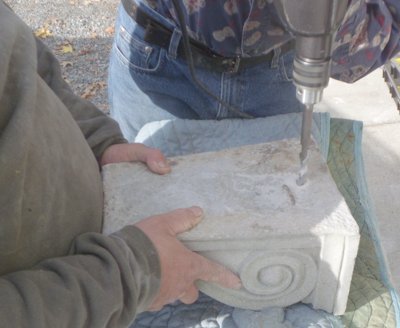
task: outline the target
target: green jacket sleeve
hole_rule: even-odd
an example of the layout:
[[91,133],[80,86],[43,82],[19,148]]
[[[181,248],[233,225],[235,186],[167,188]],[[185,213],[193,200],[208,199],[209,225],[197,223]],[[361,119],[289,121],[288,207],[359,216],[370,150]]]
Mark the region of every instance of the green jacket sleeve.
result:
[[144,310],[155,296],[159,288],[160,267],[157,254],[150,240],[137,228],[129,226],[110,236],[101,235],[103,199],[102,194],[102,183],[97,163],[86,141],[90,143],[92,150],[99,156],[108,143],[123,141],[116,124],[91,105],[74,96],[62,79],[54,57],[35,40],[29,28],[0,0],[0,327],[36,328],[127,327],[137,313]]
[[0,277],[0,321],[4,327],[38,328],[53,327],[61,328],[98,327],[127,327],[133,320],[136,314],[146,309],[159,287],[159,281],[160,271],[157,254],[151,243],[139,229],[130,226],[110,236],[93,233],[89,233],[79,236],[73,245],[70,256],[46,260],[29,270],[21,271]]

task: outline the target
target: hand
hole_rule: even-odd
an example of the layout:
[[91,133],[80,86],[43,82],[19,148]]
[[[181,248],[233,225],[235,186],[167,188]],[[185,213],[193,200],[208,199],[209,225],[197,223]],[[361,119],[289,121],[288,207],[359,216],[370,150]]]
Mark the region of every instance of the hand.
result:
[[241,285],[240,279],[226,268],[221,265],[211,261],[198,254],[191,251],[187,248],[176,238],[177,234],[190,230],[201,221],[203,214],[202,208],[196,207],[190,207],[192,208],[180,209],[164,214],[151,217],[136,223],[136,226],[142,230],[152,241],[159,255],[161,268],[161,278],[160,289],[158,294],[148,310],[153,311],[159,310],[166,304],[179,300],[187,304],[193,303],[198,297],[198,290],[194,283],[199,279],[216,283],[228,288],[240,289]]
[[100,163],[101,166],[112,163],[129,162],[139,161],[145,163],[152,172],[159,174],[164,174],[169,173],[171,169],[164,156],[160,150],[151,148],[139,143],[134,143],[130,144],[115,144],[108,147],[104,152],[101,158]]

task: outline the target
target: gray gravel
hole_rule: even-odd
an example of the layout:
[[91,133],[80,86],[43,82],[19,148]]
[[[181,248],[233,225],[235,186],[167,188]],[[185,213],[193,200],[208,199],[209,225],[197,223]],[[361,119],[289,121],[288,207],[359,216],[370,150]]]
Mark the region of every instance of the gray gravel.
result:
[[[107,75],[109,54],[114,31],[113,27],[119,0],[55,0],[49,1],[27,0],[5,0],[28,26],[34,31],[49,31],[51,35],[41,38],[53,51],[61,63],[64,76],[76,93],[91,101],[104,111],[108,112],[107,91]],[[74,51],[65,53],[65,48],[70,45]]]

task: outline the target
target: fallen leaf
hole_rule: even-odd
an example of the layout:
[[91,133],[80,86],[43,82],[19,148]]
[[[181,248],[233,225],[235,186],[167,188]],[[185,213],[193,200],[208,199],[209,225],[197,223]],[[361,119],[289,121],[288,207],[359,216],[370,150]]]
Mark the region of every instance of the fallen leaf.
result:
[[60,65],[62,65],[60,66],[64,68],[68,67],[72,67],[73,65],[74,64],[70,61],[61,61]]
[[105,29],[105,33],[111,36],[112,35],[114,34],[115,30],[114,26],[110,26]]
[[99,2],[99,0],[87,0],[83,1],[83,4],[86,6],[90,5],[96,2]]
[[106,85],[107,84],[103,81],[99,82],[96,82],[88,85],[85,89],[81,96],[82,98],[87,99],[91,98],[95,95],[98,90],[103,89]]
[[44,39],[48,37],[52,36],[52,34],[47,27],[43,27],[38,29],[37,29],[34,33],[36,37]]
[[72,53],[74,50],[71,44],[65,44],[61,46],[61,52],[64,53]]

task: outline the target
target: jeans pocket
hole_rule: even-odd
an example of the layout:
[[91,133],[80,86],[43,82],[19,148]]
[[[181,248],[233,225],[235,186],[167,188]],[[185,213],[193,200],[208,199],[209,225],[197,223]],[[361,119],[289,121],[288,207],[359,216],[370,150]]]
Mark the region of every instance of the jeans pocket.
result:
[[122,62],[124,64],[129,66],[129,68],[140,72],[156,72],[160,69],[162,61],[162,55],[163,49],[157,46],[148,43],[144,41],[137,36],[133,34],[128,33],[123,26],[121,26],[116,36],[114,45],[115,49],[114,49],[117,56]]
[[282,77],[283,80],[289,81],[293,81],[293,69],[294,51],[289,51],[291,52],[286,53],[279,58],[279,63],[280,73]]

